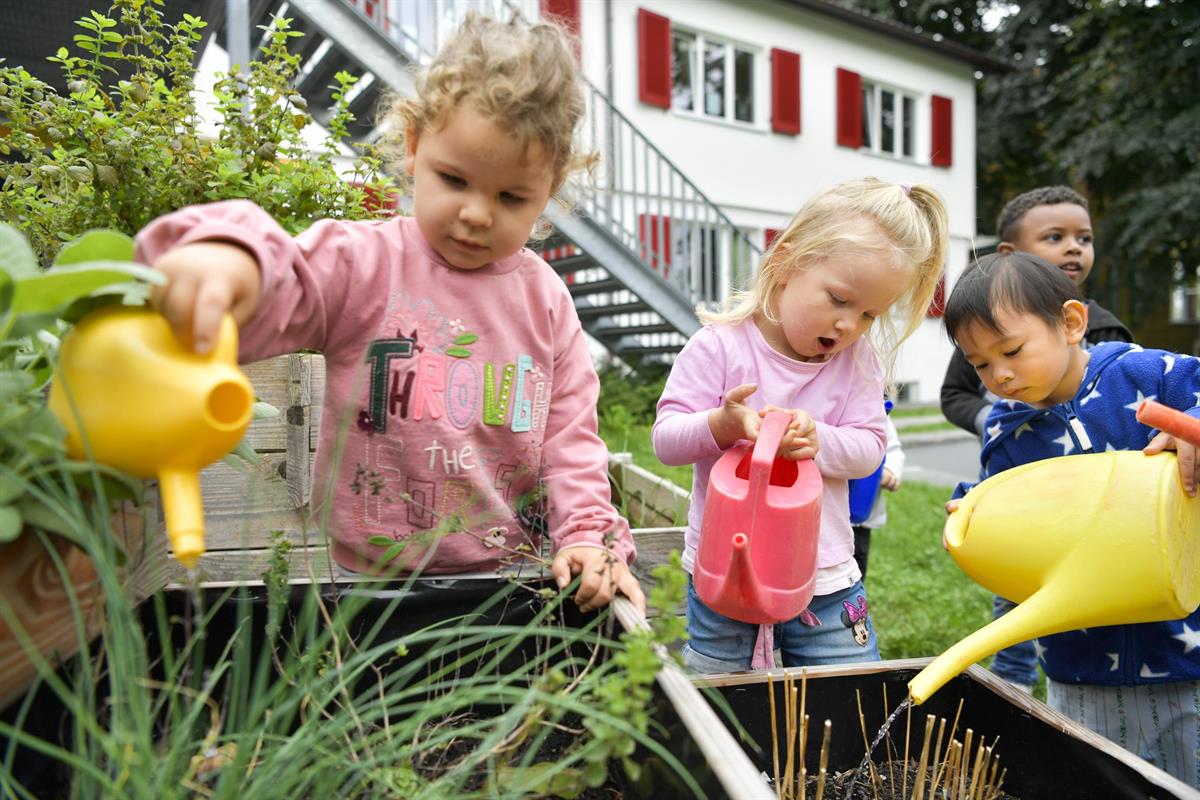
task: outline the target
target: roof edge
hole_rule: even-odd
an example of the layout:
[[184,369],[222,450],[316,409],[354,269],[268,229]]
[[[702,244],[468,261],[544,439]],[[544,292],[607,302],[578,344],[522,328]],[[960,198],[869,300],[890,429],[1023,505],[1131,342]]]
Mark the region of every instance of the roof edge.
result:
[[826,0],[784,0],[791,5],[818,13],[896,39],[942,56],[967,63],[985,71],[1006,73],[1014,71],[1016,67],[1012,62],[983,53],[973,48],[945,38],[939,40],[906,25],[879,17],[862,10],[851,8]]

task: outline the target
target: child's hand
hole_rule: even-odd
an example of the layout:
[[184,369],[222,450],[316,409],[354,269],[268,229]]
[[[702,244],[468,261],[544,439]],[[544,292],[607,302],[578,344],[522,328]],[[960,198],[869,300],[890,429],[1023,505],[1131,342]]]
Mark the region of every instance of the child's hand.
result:
[[880,484],[883,489],[893,492],[897,491],[900,487],[901,483],[900,478],[891,471],[885,467],[882,471]]
[[258,305],[261,283],[258,264],[248,251],[234,244],[218,241],[207,241],[188,244],[169,250],[152,265],[168,277],[166,285],[153,288],[150,304],[165,317],[181,341],[190,342],[197,353],[208,353],[215,344],[222,316],[228,312],[240,326],[250,319]]
[[1197,449],[1195,445],[1164,432],[1159,432],[1143,450],[1143,454],[1150,455],[1159,453],[1165,450],[1175,450],[1177,454],[1179,472],[1183,488],[1189,497],[1195,497],[1200,481],[1200,460],[1197,456]]
[[[956,499],[952,499],[946,502],[945,509],[948,517],[957,510],[961,502],[961,498]],[[945,526],[943,527],[942,546],[944,550],[948,550],[948,542],[945,531]],[[945,524],[945,525],[949,525],[949,518]]]
[[737,441],[745,439],[752,441],[756,439],[760,423],[759,414],[745,403],[746,399],[757,390],[757,384],[741,384],[726,393],[722,406],[709,412],[709,425],[717,445],[723,450],[733,446]]
[[566,587],[574,575],[582,574],[581,582],[574,599],[580,610],[586,612],[598,609],[608,604],[616,592],[624,594],[644,616],[646,609],[646,600],[637,579],[624,562],[602,547],[590,546],[576,546],[563,549],[555,557],[550,568],[560,590]]
[[760,419],[769,412],[777,411],[787,414],[792,418],[781,440],[778,455],[782,458],[790,460],[799,460],[815,458],[819,449],[817,438],[817,429],[815,423],[807,412],[801,410],[785,409],[768,405],[759,412]]

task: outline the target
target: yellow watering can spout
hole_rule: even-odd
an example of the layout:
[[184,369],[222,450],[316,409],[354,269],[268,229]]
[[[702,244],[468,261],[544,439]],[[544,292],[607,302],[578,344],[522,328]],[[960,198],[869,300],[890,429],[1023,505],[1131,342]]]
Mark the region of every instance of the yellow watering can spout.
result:
[[165,319],[151,310],[116,307],[96,311],[79,322],[63,342],[59,366],[51,386],[49,406],[67,430],[67,452],[74,458],[91,458],[142,478],[158,477],[167,531],[176,559],[187,568],[194,568],[205,549],[203,512],[198,472],[236,447],[252,417],[253,392],[248,380],[237,366],[237,328],[231,317],[223,318],[216,347],[202,356],[176,338]]
[[914,678],[908,686],[914,703],[920,704],[969,665],[1010,645],[1058,632],[1107,625],[1130,624],[1183,618],[1200,606],[1200,516],[1197,501],[1183,493],[1174,453],[1146,456],[1138,451],[1113,451],[1036,461],[993,476],[971,490],[948,520],[945,531],[947,549],[963,571],[980,585],[1019,604],[1015,609],[952,646]]

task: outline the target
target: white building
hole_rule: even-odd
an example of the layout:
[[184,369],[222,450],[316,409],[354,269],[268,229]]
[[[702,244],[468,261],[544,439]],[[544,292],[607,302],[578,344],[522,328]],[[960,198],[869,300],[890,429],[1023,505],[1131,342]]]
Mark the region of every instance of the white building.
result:
[[[975,228],[975,69],[1000,66],[983,55],[828,3],[802,0],[542,0],[542,10],[564,14],[579,27],[584,72],[622,112],[755,242],[762,243],[785,223],[813,191],[846,178],[870,175],[886,180],[931,184],[943,196],[949,210],[951,241],[946,275],[952,283],[969,261]],[[931,316],[903,349],[896,373],[910,401],[935,402],[951,349],[937,318]]]

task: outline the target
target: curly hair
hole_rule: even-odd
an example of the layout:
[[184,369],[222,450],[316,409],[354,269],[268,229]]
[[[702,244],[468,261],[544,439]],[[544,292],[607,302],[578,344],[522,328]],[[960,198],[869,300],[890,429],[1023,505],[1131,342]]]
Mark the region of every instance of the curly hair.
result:
[[515,18],[507,22],[468,12],[458,31],[442,45],[432,62],[415,77],[415,97],[392,96],[382,117],[389,124],[381,149],[394,162],[403,159],[407,136],[420,136],[423,130],[440,126],[449,112],[465,103],[527,146],[537,143],[546,156],[553,173],[552,190],[557,191],[572,171],[591,168],[599,158],[595,153],[579,154],[574,135],[587,107],[578,76],[572,37],[560,25],[546,21],[526,25]]
[[1065,203],[1075,204],[1089,212],[1089,203],[1080,193],[1065,185],[1055,185],[1036,188],[1023,193],[1010,200],[1003,208],[998,216],[996,230],[1000,241],[1013,242],[1019,237],[1019,227],[1024,216],[1032,208],[1043,205],[1055,205]]

